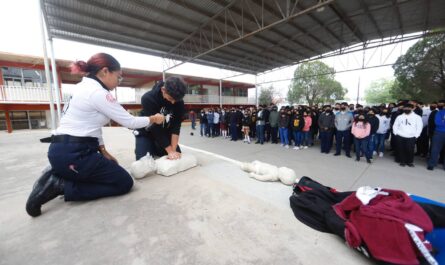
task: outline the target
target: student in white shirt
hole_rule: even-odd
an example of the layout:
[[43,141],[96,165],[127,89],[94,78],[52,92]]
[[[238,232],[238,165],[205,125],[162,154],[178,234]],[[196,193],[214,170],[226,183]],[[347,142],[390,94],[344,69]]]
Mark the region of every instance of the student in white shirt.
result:
[[410,103],[404,105],[403,111],[404,113],[398,116],[395,121],[393,127],[393,132],[396,137],[396,159],[400,164],[400,166],[405,166],[414,167],[413,161],[414,159],[414,151],[416,140],[420,135],[423,129],[423,125],[422,118],[411,110],[415,107]]
[[64,113],[59,125],[51,139],[48,154],[48,158],[51,165],[36,182],[26,204],[26,212],[33,217],[41,215],[41,206],[60,195],[64,195],[65,201],[73,201],[90,200],[108,196],[120,195],[129,192],[133,185],[133,180],[126,170],[117,164],[117,160],[106,150],[102,136],[102,127],[112,120],[128,128],[140,128],[148,126],[154,123],[161,124],[164,120],[164,115],[158,114],[148,117],[135,117],[129,114],[116,100],[110,92],[117,87],[122,80],[122,74],[119,62],[112,56],[104,53],[100,53],[91,57],[88,62],[78,61],[72,65],[72,73],[84,75],[81,82],[76,85],[74,94],[69,103],[65,106]]
[[385,108],[381,110],[381,112],[377,117],[379,121],[379,125],[376,134],[374,148],[375,146],[375,151],[379,153],[379,157],[383,157],[385,149],[385,140],[387,135],[390,128],[390,115],[388,109]]

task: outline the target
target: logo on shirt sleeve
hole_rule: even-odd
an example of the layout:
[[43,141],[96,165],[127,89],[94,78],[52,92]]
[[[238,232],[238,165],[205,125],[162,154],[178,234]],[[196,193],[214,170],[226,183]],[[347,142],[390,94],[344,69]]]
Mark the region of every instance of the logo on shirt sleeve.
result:
[[106,96],[107,101],[111,103],[115,103],[116,101],[116,100],[113,96],[112,94],[108,93]]

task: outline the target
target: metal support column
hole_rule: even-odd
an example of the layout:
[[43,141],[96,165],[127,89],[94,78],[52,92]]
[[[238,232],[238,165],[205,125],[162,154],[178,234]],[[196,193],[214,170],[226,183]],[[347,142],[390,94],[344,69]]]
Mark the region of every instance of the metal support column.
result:
[[60,121],[61,117],[61,98],[57,70],[57,65],[56,65],[52,38],[48,38],[48,42],[50,47],[51,67],[53,80],[53,84],[56,95],[56,101],[58,122]]
[[8,133],[12,133],[13,130],[10,118],[10,114],[9,111],[6,110],[5,113],[5,118],[7,130]]
[[48,91],[49,98],[50,102],[49,102],[51,117],[51,129],[54,130],[56,129],[56,125],[55,114],[54,105],[53,94],[51,90],[51,82],[50,73],[47,54],[46,43],[44,24],[44,19],[43,14],[42,5],[41,1],[37,1],[39,2],[39,10],[38,8],[39,16],[39,21],[41,32],[42,42],[44,57],[44,62],[46,79]]
[[222,98],[222,79],[220,79],[219,82],[219,99],[220,107],[222,110],[222,103],[223,105]]
[[257,76],[256,74],[255,77],[255,104],[258,109],[259,104],[258,91]]
[[30,112],[28,111],[26,111],[26,115],[28,123],[29,130],[30,129],[32,129],[32,126],[30,116]]

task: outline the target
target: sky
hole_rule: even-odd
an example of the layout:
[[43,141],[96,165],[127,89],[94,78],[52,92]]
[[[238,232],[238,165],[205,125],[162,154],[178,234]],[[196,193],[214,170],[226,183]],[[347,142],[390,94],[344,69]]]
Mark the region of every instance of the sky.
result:
[[[39,16],[38,0],[2,0],[0,4],[0,9],[3,13],[0,17],[0,36],[2,36],[0,43],[0,52],[6,52],[43,57],[42,36],[38,20]],[[103,52],[111,54],[120,62],[123,67],[147,70],[162,71],[164,62],[162,58],[153,56],[103,47],[59,39],[53,39],[55,57],[59,59],[76,60],[87,60],[92,55],[99,52]],[[364,55],[366,66],[373,66],[394,63],[398,56],[404,54],[409,47],[413,45],[416,41],[409,41],[393,45],[389,45],[382,48],[369,50],[323,59],[322,61],[339,71],[343,70],[360,68]],[[356,100],[358,92],[362,98],[366,88],[375,80],[383,78],[393,79],[393,70],[391,66],[338,73],[335,77],[348,91],[346,98],[352,101]],[[260,86],[265,87],[273,86],[280,95],[285,97],[291,80],[275,81],[292,78],[296,66],[290,66],[285,68],[265,74],[257,75],[256,80]],[[168,71],[171,73],[207,77],[219,79],[233,75],[237,72],[227,71],[211,67],[203,66],[191,63],[187,63]],[[255,75],[243,75],[233,78],[228,78],[227,80],[255,83]],[[249,90],[249,97],[254,96],[254,90]]]

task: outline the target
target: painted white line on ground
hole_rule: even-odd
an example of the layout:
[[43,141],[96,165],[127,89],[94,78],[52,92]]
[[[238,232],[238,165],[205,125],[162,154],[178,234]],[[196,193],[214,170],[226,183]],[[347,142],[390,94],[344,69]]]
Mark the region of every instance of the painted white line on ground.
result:
[[181,144],[180,143],[180,147],[183,148],[202,153],[207,155],[211,155],[212,156],[223,160],[234,164],[238,166],[241,166],[242,164],[243,163],[237,160],[232,159],[221,155],[200,149],[195,148]]

